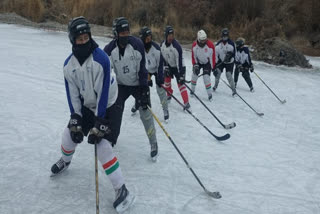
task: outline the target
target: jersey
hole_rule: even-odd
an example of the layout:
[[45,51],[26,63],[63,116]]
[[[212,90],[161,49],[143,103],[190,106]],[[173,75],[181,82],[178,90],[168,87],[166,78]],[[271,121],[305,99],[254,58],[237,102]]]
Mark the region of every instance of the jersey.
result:
[[171,44],[167,46],[165,41],[162,42],[160,48],[161,46],[161,52],[164,59],[164,65],[169,65],[170,67],[177,68],[180,74],[184,72],[185,62],[184,63],[183,52],[181,46],[178,42],[178,41],[174,39]]
[[212,70],[215,66],[216,62],[215,49],[214,44],[209,40],[208,39],[204,47],[201,47],[199,46],[197,41],[194,41],[193,45],[192,46],[192,64],[199,64],[204,65],[208,63],[210,63]]
[[[234,62],[235,52],[235,46],[233,42],[229,39],[226,41],[220,40],[216,45],[215,49],[216,51],[216,62],[218,63],[223,62],[226,64],[230,64]],[[229,62],[224,62],[226,54],[228,53],[226,52],[232,52],[232,56]]]
[[237,51],[235,57],[235,62],[236,64],[240,64],[244,66],[245,67],[250,67],[252,64],[250,55],[248,47],[242,47],[244,48],[237,49]]
[[148,52],[145,52],[146,60],[146,67],[147,71],[151,74],[157,74],[157,78],[160,80],[164,78],[163,75],[163,59],[159,45],[152,41],[152,43],[151,47]]
[[118,84],[130,86],[147,86],[148,73],[145,67],[145,57],[144,46],[140,39],[129,35],[127,47],[126,45],[123,56],[121,54],[118,47],[117,43],[117,39],[112,40],[109,44],[105,46],[104,50],[111,59],[113,69],[116,75],[117,80]]
[[114,104],[117,98],[118,90],[115,74],[111,71],[109,58],[101,49],[97,47],[81,66],[75,56],[72,53],[65,61],[63,71],[64,71],[65,85],[68,102],[71,114],[76,113],[82,116],[81,112],[82,106],[84,106],[91,110],[97,116],[103,118],[105,115],[107,108]]

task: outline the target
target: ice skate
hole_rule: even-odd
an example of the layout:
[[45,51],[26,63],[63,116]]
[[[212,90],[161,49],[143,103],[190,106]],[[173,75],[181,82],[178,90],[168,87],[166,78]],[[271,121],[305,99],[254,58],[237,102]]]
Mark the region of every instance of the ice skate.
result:
[[152,161],[155,162],[157,161],[158,153],[158,147],[157,143],[153,143],[152,145],[151,143],[151,149],[150,156]]
[[65,170],[67,169],[71,162],[66,162],[61,158],[51,167],[51,171],[52,173],[50,177],[52,177],[57,175],[61,173]]
[[165,123],[168,123],[169,121],[169,111],[167,110],[163,110],[164,114],[164,119]]
[[116,191],[116,198],[113,204],[113,206],[116,210],[118,213],[122,213],[127,210],[130,206],[132,206],[135,200],[135,196],[131,193],[130,194],[126,187],[124,183],[121,188],[117,190]]

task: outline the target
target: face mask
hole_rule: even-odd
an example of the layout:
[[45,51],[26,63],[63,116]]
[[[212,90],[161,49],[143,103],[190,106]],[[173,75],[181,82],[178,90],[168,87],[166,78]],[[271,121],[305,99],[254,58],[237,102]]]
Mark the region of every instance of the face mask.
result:
[[90,39],[87,43],[83,44],[74,44],[72,48],[73,53],[80,63],[81,64],[88,58],[91,53],[91,49],[92,45]]
[[223,41],[227,41],[228,39],[228,37],[227,36],[223,36],[222,39]]
[[151,47],[152,43],[150,42],[146,43],[144,43],[144,46],[146,50],[149,50]]
[[120,38],[120,35],[118,39],[119,45],[123,46],[121,47],[127,47],[125,46],[129,43],[128,42],[129,37],[127,36],[121,36]]

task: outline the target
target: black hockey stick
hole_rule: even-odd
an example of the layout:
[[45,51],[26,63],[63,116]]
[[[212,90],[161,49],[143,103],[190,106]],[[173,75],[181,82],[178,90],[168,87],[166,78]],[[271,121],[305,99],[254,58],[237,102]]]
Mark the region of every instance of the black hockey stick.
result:
[[[215,65],[215,69],[216,68],[223,64],[224,62],[225,61],[218,63],[220,64]],[[185,83],[191,83],[191,80],[185,80]],[[198,78],[204,75],[204,73],[203,73],[199,75],[198,74]]]
[[153,112],[149,106],[148,107],[148,108],[151,113],[163,131],[174,147],[179,154],[181,158],[182,158],[184,162],[196,179],[205,192],[210,196],[216,199],[220,199],[222,197],[220,193],[218,192],[212,192],[208,190],[207,190],[189,164],[174,142],[161,123],[157,117]]
[[[264,114],[265,113],[260,113],[256,111],[253,107],[250,107],[252,106],[248,104],[238,93],[237,91],[236,93],[243,101],[244,102],[259,116],[263,116]],[[231,90],[232,88],[228,85],[230,84],[226,83],[221,77],[221,79]]]
[[98,175],[98,171],[97,156],[97,144],[94,145],[95,153],[95,176],[96,192],[96,214],[99,214],[99,190]]
[[255,73],[255,74],[262,82],[272,93],[282,104],[286,103],[286,100],[283,100],[279,99],[279,98],[268,86],[260,77],[256,72],[253,71],[253,73]]
[[200,123],[200,125],[206,129],[209,133],[219,141],[223,141],[228,139],[230,138],[230,134],[226,134],[223,136],[217,136],[210,131],[197,117],[193,114],[192,113],[189,109],[185,109],[183,104],[171,93],[164,87],[163,86],[161,87],[165,89],[167,93],[169,93],[171,97],[172,97],[187,111],[194,119]]
[[[233,122],[230,124],[226,125],[221,122],[216,116],[207,106],[208,105],[205,105],[201,99],[193,92],[193,94],[201,103],[211,114],[221,125],[223,127],[226,129],[230,129],[235,127],[237,125],[235,124],[237,123]],[[185,83],[185,86],[190,90],[188,91],[192,92],[191,88],[187,85]]]

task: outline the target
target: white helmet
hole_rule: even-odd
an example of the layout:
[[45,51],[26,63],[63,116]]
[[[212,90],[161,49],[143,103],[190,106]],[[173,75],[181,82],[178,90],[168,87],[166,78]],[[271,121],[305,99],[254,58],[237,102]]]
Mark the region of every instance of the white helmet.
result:
[[207,35],[204,30],[199,30],[197,34],[197,39],[199,42],[207,39]]

